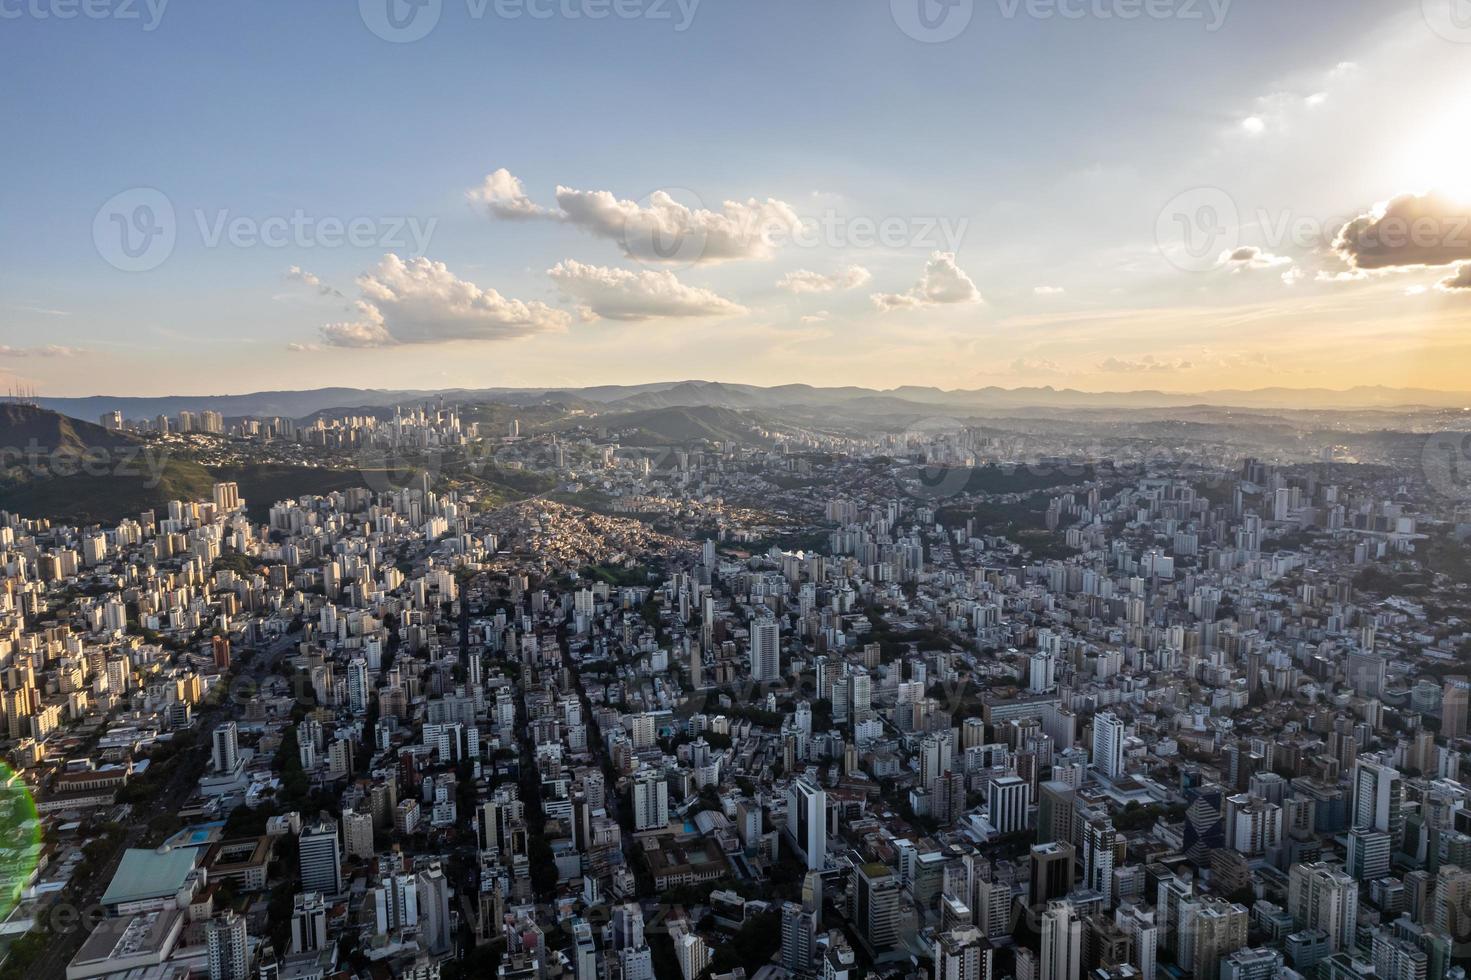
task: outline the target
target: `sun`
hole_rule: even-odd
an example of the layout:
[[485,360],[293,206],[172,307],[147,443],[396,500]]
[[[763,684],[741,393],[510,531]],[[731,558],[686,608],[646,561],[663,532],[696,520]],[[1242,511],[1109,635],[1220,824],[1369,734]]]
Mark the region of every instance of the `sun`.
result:
[[1409,139],[1395,169],[1396,178],[1403,182],[1400,190],[1439,191],[1461,201],[1471,202],[1471,92],[1430,116],[1424,128]]

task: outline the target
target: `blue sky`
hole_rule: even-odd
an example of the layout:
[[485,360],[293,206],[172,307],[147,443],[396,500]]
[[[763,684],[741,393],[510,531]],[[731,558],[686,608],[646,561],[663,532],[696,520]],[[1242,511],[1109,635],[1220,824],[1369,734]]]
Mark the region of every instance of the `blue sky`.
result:
[[[637,18],[506,17],[447,0],[424,39],[390,44],[367,27],[376,1],[232,4],[92,0],[97,17],[57,18],[71,0],[0,0],[0,74],[12,96],[0,106],[8,147],[0,161],[0,370],[56,394],[229,391],[336,384],[369,386],[568,385],[695,377],[762,383],[972,386],[1042,384],[1098,389],[1385,383],[1464,388],[1467,292],[1454,288],[1460,245],[1368,270],[1332,242],[1338,226],[1403,193],[1471,192],[1471,158],[1470,40],[1423,11],[1370,2],[1157,0],[1167,16],[1120,19],[1131,0],[1063,0],[1072,17],[1043,1],[976,0],[968,28],[943,44],[908,37],[890,0],[702,0],[688,20],[674,1],[626,0]],[[800,244],[751,243],[676,264],[632,254],[605,223],[569,212],[557,188],[605,194],[624,217],[699,227],[760,212],[785,232],[827,224]],[[114,267],[108,206],[133,215],[141,188],[162,195],[173,215],[174,246],[142,272]],[[1231,213],[1205,256],[1173,254],[1171,207],[1196,222],[1203,188],[1224,192]],[[520,197],[493,207],[469,195],[500,170]],[[370,228],[354,245],[331,242],[322,221]],[[277,248],[254,241],[274,220],[301,223]],[[879,246],[859,241],[865,222],[903,229]],[[421,257],[405,228],[432,229]],[[1282,233],[1297,222],[1321,224],[1321,235]],[[654,215],[651,195],[668,188],[673,204]],[[598,0],[556,0],[584,13]]]

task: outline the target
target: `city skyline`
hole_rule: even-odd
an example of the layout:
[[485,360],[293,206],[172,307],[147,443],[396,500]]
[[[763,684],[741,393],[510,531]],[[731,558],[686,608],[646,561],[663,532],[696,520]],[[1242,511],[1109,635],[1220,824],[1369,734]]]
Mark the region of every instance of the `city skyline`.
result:
[[[47,94],[6,110],[14,141],[3,194],[9,221],[0,236],[0,384],[33,384],[48,396],[297,389],[343,384],[388,388],[573,387],[697,376],[735,383],[1190,391],[1223,388],[1464,387],[1471,233],[1463,220],[1471,92],[1456,72],[1468,49],[1449,0],[1391,12],[1375,4],[1269,6],[1233,2],[954,3],[915,21],[902,0],[856,9],[812,5],[625,2],[599,19],[597,2],[405,5],[390,21],[372,0],[338,10],[200,10],[168,5],[94,5],[104,16],[62,19],[39,0],[7,18],[7,80]],[[106,100],[82,77],[127,77],[132,87]]]

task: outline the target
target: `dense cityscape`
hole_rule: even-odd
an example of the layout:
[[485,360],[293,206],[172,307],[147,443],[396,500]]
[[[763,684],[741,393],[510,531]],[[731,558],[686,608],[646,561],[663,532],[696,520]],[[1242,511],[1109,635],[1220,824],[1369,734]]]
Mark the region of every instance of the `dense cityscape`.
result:
[[[1102,451],[1084,421],[1019,446],[980,423],[841,430],[753,423],[747,438],[648,439],[659,424],[716,418],[708,409],[622,415],[551,404],[458,406],[441,400],[292,421],[191,414],[132,420],[115,411],[72,431],[215,460],[310,460],[350,480],[342,490],[251,501],[234,481],[115,520],[75,523],[8,511],[0,515],[6,589],[0,698],[15,846],[8,848],[4,977],[265,980],[362,977],[671,980],[918,978],[1038,980],[1463,977],[1471,941],[1471,787],[1460,765],[1467,738],[1471,529],[1427,435],[1420,467],[1342,458],[1354,435],[1268,462],[1202,443],[1125,458],[1127,440]],[[27,403],[10,413],[61,418]]]

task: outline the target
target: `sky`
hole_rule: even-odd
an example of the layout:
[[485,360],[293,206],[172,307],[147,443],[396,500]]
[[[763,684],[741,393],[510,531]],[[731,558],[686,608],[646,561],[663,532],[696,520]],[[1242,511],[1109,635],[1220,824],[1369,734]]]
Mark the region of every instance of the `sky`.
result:
[[166,0],[0,0],[0,128],[0,384],[35,386],[43,395],[218,393],[340,385],[377,388],[556,387],[696,378],[758,384],[975,387],[1047,385],[1092,390],[1395,386],[1471,390],[1471,1],[1460,0],[768,0],[350,0],[188,4]]

